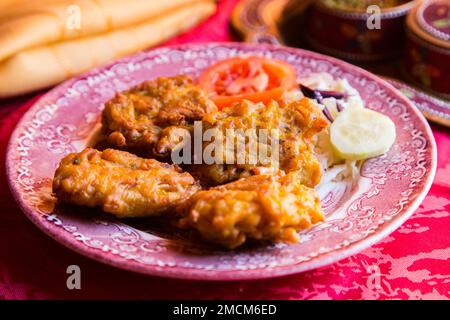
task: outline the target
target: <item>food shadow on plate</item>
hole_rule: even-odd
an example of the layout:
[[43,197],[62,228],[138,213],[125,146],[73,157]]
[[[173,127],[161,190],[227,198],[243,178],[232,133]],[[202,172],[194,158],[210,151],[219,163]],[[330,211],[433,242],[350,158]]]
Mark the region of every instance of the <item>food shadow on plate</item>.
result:
[[[85,227],[76,231],[85,235],[96,233],[96,238],[110,238],[124,227],[129,228],[136,232],[143,234],[141,238],[151,237],[149,244],[162,245],[167,249],[171,251],[188,255],[196,255],[201,256],[219,254],[230,252],[238,252],[236,253],[248,252],[260,249],[264,247],[270,246],[270,242],[256,242],[249,241],[235,250],[230,250],[217,245],[205,242],[195,231],[189,230],[184,230],[176,227],[177,221],[175,214],[170,213],[163,216],[155,217],[118,219],[104,212],[99,208],[89,208],[60,202],[56,200],[52,213],[64,221],[64,225],[76,225]],[[93,232],[93,228],[98,229]]]
[[166,216],[147,218],[132,218],[121,220],[121,222],[133,228],[145,233],[165,239],[167,242],[167,246],[176,251],[189,254],[196,254],[205,255],[205,253],[219,253],[235,251],[238,252],[244,252],[262,248],[270,244],[270,242],[258,241],[251,241],[250,239],[241,246],[233,250],[227,249],[215,244],[205,242],[195,230],[185,230],[176,227],[177,221],[176,217],[173,215]]

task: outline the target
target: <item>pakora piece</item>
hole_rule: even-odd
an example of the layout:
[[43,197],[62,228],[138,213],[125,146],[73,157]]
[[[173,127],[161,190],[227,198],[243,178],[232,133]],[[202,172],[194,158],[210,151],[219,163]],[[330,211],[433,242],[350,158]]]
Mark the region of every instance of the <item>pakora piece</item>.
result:
[[127,152],[111,149],[107,149],[102,152],[91,148],[87,148],[79,153],[71,153],[62,159],[55,173],[53,184],[53,192],[59,201],[91,207],[101,207],[104,211],[121,218],[132,217],[140,217],[160,215],[169,211],[187,199],[200,188],[193,177],[188,173],[184,173],[176,166],[150,159],[143,159]]
[[233,249],[243,244],[248,240],[265,241],[281,241],[294,243],[299,240],[298,231],[308,228],[312,225],[324,219],[321,209],[318,194],[314,189],[302,185],[296,173],[295,172],[285,175],[280,173],[275,175],[257,175],[241,179],[231,183],[203,191],[199,191],[177,209],[181,217],[179,224],[180,228],[195,229],[204,240],[217,244],[229,249]]
[[[250,102],[245,100],[239,103],[203,117],[203,130],[213,129],[221,133],[214,136],[220,140],[219,144],[224,146],[220,163],[204,164],[191,166],[187,169],[204,184],[212,186],[225,183],[256,174],[276,172],[280,170],[287,172],[298,171],[300,180],[304,184],[310,187],[315,186],[320,181],[322,170],[313,148],[313,139],[317,133],[327,128],[329,124],[319,109],[315,107],[309,99],[305,98],[299,101],[285,102],[277,102],[273,100],[268,104]],[[232,147],[228,147],[230,138],[233,142]],[[238,144],[238,138],[244,143]],[[256,161],[249,160],[253,157]]]
[[161,77],[151,81],[147,81],[127,91],[117,94],[113,99],[106,103],[102,115],[102,131],[111,147],[127,150],[138,150],[147,155],[158,155],[167,156],[180,141],[171,137],[174,131],[189,131],[195,120],[200,120],[207,114],[217,111],[217,107],[199,87],[194,84],[192,79],[186,76],[176,76],[169,78]]

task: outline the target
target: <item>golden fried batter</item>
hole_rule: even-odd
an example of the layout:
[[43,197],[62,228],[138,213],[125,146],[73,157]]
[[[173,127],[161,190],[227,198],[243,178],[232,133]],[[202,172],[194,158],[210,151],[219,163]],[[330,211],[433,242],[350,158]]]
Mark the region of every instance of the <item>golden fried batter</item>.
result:
[[207,241],[218,244],[227,248],[233,249],[243,244],[247,239],[258,240],[297,242],[299,237],[298,231],[309,227],[313,224],[323,220],[324,218],[320,208],[320,202],[317,194],[314,189],[302,185],[296,173],[285,175],[280,174],[274,175],[257,175],[243,179],[205,191],[199,191],[177,209],[181,217],[179,224],[181,228],[194,228]]
[[[307,98],[301,100],[287,103],[272,101],[267,105],[245,101],[239,103],[203,117],[203,130],[214,128],[222,132],[222,145],[225,145],[226,133],[228,129],[233,129],[239,135],[238,129],[256,129],[257,150],[268,150],[267,156],[271,157],[271,148],[276,139],[279,145],[279,161],[262,162],[259,156],[257,162],[250,163],[248,156],[252,153],[251,140],[246,137],[244,150],[239,149],[236,141],[233,148],[224,148],[222,164],[196,165],[187,168],[206,185],[216,185],[226,183],[243,177],[247,177],[256,174],[275,172],[280,169],[286,172],[299,171],[300,182],[313,188],[321,179],[321,167],[314,153],[312,139],[317,133],[328,126],[328,122],[324,117],[321,111],[314,107]],[[278,136],[271,140],[269,135],[272,129],[278,129]],[[237,161],[240,153],[244,153],[246,159],[245,163]],[[260,133],[259,129],[265,129],[269,139],[263,137]],[[234,159],[234,163],[231,163],[225,159]]]
[[147,81],[127,91],[117,94],[113,99],[106,103],[102,115],[102,130],[111,146],[129,150],[144,149],[146,154],[168,155],[172,149],[179,141],[171,137],[173,131],[182,128],[189,130],[194,120],[201,120],[204,115],[217,111],[217,107],[200,88],[193,84],[192,79],[186,76],[178,76],[170,78],[162,77],[152,81]]
[[53,184],[53,192],[60,201],[91,207],[99,206],[105,211],[122,218],[129,217],[140,217],[158,215],[164,213],[178,205],[196,192],[199,188],[193,177],[188,173],[182,173],[180,169],[174,166],[151,159],[143,159],[124,151],[109,149],[102,152],[87,147],[81,153],[72,153],[63,158],[55,173]]

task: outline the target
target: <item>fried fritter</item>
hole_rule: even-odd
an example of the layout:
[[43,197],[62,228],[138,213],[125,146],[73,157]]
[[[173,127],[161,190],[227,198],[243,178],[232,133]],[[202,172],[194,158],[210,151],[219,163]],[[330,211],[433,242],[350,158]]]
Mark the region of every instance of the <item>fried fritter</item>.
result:
[[301,184],[295,172],[285,175],[280,174],[272,175],[257,175],[246,178],[205,191],[199,191],[177,209],[181,217],[178,225],[183,228],[191,228],[196,230],[204,240],[218,244],[229,249],[233,249],[241,245],[250,239],[255,240],[297,242],[299,238],[298,231],[307,228],[324,219],[320,206],[320,200],[315,190]]
[[102,115],[102,133],[107,136],[107,141],[111,147],[119,148],[127,150],[139,150],[148,155],[160,155],[167,156],[173,148],[179,141],[171,137],[174,131],[182,129],[189,131],[194,121],[199,120],[207,114],[217,111],[217,107],[200,88],[193,84],[192,79],[186,76],[177,76],[169,78],[161,77],[151,81],[147,81],[127,91],[117,94],[113,99],[106,103]]
[[91,148],[87,148],[79,153],[71,153],[62,159],[55,173],[53,184],[53,191],[59,201],[91,207],[99,206],[105,211],[121,218],[130,217],[139,217],[160,215],[174,208],[197,191],[199,187],[194,178],[188,173],[182,173],[178,167],[151,159],[143,159],[124,151],[107,149],[102,152]]
[[[222,154],[222,163],[206,164],[191,166],[187,169],[205,185],[218,185],[256,174],[276,172],[281,169],[286,172],[299,171],[300,182],[310,187],[315,186],[320,180],[322,172],[321,167],[315,155],[311,139],[319,132],[328,126],[328,122],[320,110],[313,106],[307,98],[298,101],[290,102],[279,102],[273,101],[266,105],[244,101],[211,114],[207,115],[203,118],[203,130],[213,129],[222,134],[216,135],[222,140],[221,144],[225,146],[230,132],[234,132],[234,145],[230,148],[224,146]],[[250,139],[248,135],[244,135],[247,129],[254,129],[255,139]],[[243,148],[239,148],[237,141],[238,135],[245,143]],[[250,162],[250,156],[257,151],[257,161]],[[271,153],[278,144],[278,157]],[[261,157],[260,150],[267,151],[267,158]],[[245,161],[239,161],[239,157],[245,157]],[[261,129],[266,130],[263,136]],[[230,163],[229,158],[235,161]],[[271,135],[273,129],[275,134]]]

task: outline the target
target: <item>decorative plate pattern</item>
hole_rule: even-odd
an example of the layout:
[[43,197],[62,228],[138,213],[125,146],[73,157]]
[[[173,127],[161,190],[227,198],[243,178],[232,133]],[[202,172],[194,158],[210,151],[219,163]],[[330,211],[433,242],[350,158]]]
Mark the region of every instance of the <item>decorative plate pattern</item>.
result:
[[[125,269],[147,274],[180,278],[219,280],[268,278],[308,270],[334,262],[368,247],[394,230],[414,212],[428,191],[436,169],[436,146],[429,126],[419,111],[402,95],[386,82],[363,70],[336,59],[303,50],[266,45],[212,43],[201,45],[189,45],[162,48],[137,54],[68,81],[46,94],[22,118],[10,140],[6,163],[8,179],[13,195],[26,215],[41,229],[62,244],[93,259]],[[86,145],[97,127],[103,103],[109,99],[118,91],[124,90],[144,80],[163,75],[190,74],[194,76],[214,61],[238,55],[257,55],[279,59],[292,64],[301,77],[313,72],[328,72],[334,76],[347,79],[360,92],[368,107],[390,116],[397,125],[397,141],[388,154],[365,162],[360,178],[354,186],[338,185],[332,186],[322,199],[327,215],[327,221],[301,233],[301,243],[295,245],[279,244],[247,248],[233,252],[217,250],[203,244],[190,242],[182,235],[160,227],[151,219],[121,221],[94,210],[70,207],[63,208],[55,207],[55,200],[51,194],[51,182],[57,163],[67,153],[80,150]]]
[[446,126],[450,126],[450,102],[436,98],[418,90],[406,84],[396,80],[392,79],[387,79],[387,81],[393,85],[397,89],[401,92],[414,103],[417,108],[430,120],[435,122]]

